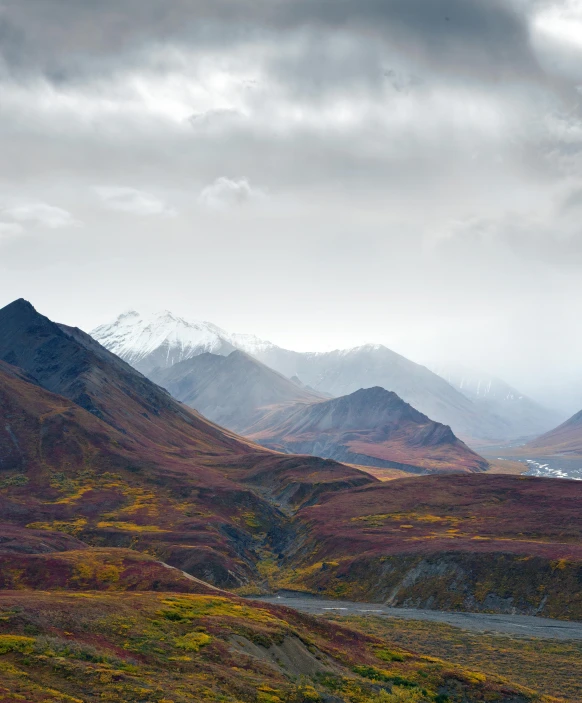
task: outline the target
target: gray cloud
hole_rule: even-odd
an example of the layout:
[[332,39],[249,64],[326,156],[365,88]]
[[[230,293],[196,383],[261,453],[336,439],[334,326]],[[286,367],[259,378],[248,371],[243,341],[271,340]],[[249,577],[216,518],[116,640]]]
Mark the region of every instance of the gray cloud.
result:
[[201,205],[212,210],[221,210],[235,208],[262,201],[265,197],[264,192],[259,189],[251,187],[250,183],[245,179],[237,179],[235,180],[224,177],[220,177],[211,184],[202,189],[198,199]]
[[73,216],[70,212],[62,208],[40,202],[26,203],[20,204],[5,208],[0,211],[0,215],[6,219],[12,220],[18,226],[20,222],[21,224],[56,229],[67,227],[76,226],[80,224]]
[[[559,351],[538,343],[552,363],[575,366],[582,341],[574,305],[560,307],[562,299],[582,300],[579,216],[582,140],[575,41],[561,41],[564,25],[551,19],[562,3],[551,0],[273,0],[0,0],[0,193],[5,209],[0,215],[0,303],[21,295],[44,300],[52,316],[89,328],[126,307],[145,305],[211,319],[227,328],[251,331],[289,346],[322,349],[379,340],[417,358],[429,347],[448,353],[458,348],[458,330],[467,328],[466,359],[512,380],[535,379],[542,357],[515,361],[541,318],[563,329]],[[105,271],[108,290],[94,297]],[[83,238],[70,224],[83,221]],[[260,201],[262,207],[238,207]]]
[[[309,31],[320,37],[322,33],[342,31],[357,36],[362,44],[377,42],[422,61],[448,66],[453,72],[466,75],[474,71],[496,78],[508,72],[522,76],[537,74],[537,63],[529,45],[527,17],[522,4],[506,0],[359,0],[284,0],[274,3],[269,0],[219,0],[209,3],[198,0],[175,0],[171,3],[158,0],[89,1],[80,3],[63,0],[4,0],[0,23],[2,53],[7,66],[14,71],[37,70],[56,83],[73,79],[76,74],[107,69],[119,59],[127,61],[129,54],[154,41],[203,47],[247,44],[281,33]],[[312,69],[319,71],[319,64],[312,64]]]
[[94,190],[106,208],[141,216],[174,216],[177,214],[175,210],[167,205],[164,201],[149,193],[128,187],[108,186],[97,186]]

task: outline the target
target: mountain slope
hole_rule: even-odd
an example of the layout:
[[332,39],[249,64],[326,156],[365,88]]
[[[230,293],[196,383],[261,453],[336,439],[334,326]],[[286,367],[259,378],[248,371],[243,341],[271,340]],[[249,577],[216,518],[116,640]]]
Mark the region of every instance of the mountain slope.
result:
[[166,368],[198,354],[208,352],[219,354],[228,354],[236,348],[226,338],[226,333],[210,323],[197,321],[187,321],[167,311],[156,313],[150,316],[144,316],[134,310],[121,315],[112,323],[102,325],[92,331],[91,336],[108,349],[140,371],[146,374],[156,368]]
[[302,525],[294,556],[290,555],[290,575],[285,587],[315,590],[331,595],[340,592],[342,597],[407,607],[514,612],[578,619],[582,618],[582,594],[578,583],[582,561],[582,482],[514,476],[467,474],[404,479],[327,497],[320,505],[303,509],[297,516]]
[[316,393],[300,387],[288,379],[252,358],[238,349],[227,356],[204,353],[181,362],[167,369],[158,369],[150,373],[151,379],[168,390],[177,399],[195,409],[214,422],[237,432],[243,432],[257,421],[269,406],[301,402],[306,403],[319,401],[323,398]]
[[558,412],[548,409],[523,394],[500,379],[485,373],[457,364],[441,364],[432,368],[440,376],[466,396],[485,413],[496,416],[502,419],[510,436],[514,438],[538,436],[556,426],[562,418]]
[[311,404],[301,403],[291,407],[274,408],[246,432],[250,438],[268,447],[293,453],[307,453],[361,465],[403,469],[409,471],[424,473],[443,471],[481,471],[487,469],[488,463],[472,451],[454,435],[449,427],[434,422],[403,401],[395,394],[380,388],[363,389],[344,397]]
[[[228,594],[145,593],[41,591],[19,590],[0,594],[0,672],[0,699],[5,703],[165,703],[239,703],[418,703],[447,700],[468,703],[565,703],[562,699],[550,698],[500,678],[399,647],[390,639],[363,633],[283,607],[236,598]],[[392,652],[396,661],[385,663]]]
[[526,456],[530,452],[535,456],[543,456],[560,455],[576,457],[582,457],[582,410],[561,425],[519,448],[519,452],[521,456]]
[[[28,302],[20,300],[0,310],[0,359],[19,365],[23,371],[4,365],[0,370],[0,469],[8,471],[6,489],[0,496],[0,514],[20,526],[68,532],[88,543],[153,551],[166,561],[207,580],[230,586],[254,579],[257,550],[269,548],[276,535],[283,532],[288,519],[273,503],[282,491],[293,508],[328,490],[369,483],[372,477],[349,467],[306,457],[284,457],[262,449],[216,426],[183,405],[79,330],[59,326],[36,312]],[[261,486],[259,475],[268,478],[268,485]]]
[[209,322],[184,319],[166,311],[145,315],[135,311],[127,311],[110,323],[99,326],[91,332],[91,336],[108,349],[138,370],[147,375],[155,369],[164,369],[203,353],[227,355],[236,349],[255,354],[273,345],[250,334],[231,334]]

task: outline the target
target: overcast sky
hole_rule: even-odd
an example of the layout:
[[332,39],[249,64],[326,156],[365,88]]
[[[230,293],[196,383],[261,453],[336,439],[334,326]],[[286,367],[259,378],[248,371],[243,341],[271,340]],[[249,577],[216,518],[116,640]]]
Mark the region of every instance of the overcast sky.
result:
[[295,350],[323,350],[379,341],[416,360],[457,359],[487,369],[541,397],[582,377],[582,0],[81,0],[0,0],[0,305],[23,296],[50,317],[89,330],[128,308],[168,309],[187,317],[210,320],[231,331],[251,332]]

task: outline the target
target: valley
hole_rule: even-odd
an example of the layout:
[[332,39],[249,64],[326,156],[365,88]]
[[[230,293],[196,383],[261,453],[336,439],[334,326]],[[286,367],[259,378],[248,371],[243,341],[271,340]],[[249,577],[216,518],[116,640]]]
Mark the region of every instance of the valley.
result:
[[[311,701],[354,703],[487,700],[509,703],[545,700],[522,686],[499,682],[494,676],[468,673],[406,653],[386,666],[374,660],[376,648],[393,646],[296,611],[295,604],[315,615],[343,606],[359,617],[378,608],[465,625],[468,621],[512,631],[527,623],[528,634],[547,637],[546,617],[565,621],[553,634],[576,637],[582,606],[578,583],[582,562],[582,483],[488,472],[492,468],[445,427],[415,410],[395,394],[377,387],[332,400],[279,374],[239,350],[222,356],[205,352],[168,367],[177,384],[188,381],[193,368],[213,368],[212,384],[196,386],[211,414],[229,412],[233,423],[256,414],[250,439],[223,428],[181,402],[78,329],[51,322],[22,299],[0,310],[0,669],[5,689],[32,701],[93,700],[91,679],[110,701],[163,701],[160,681],[176,700],[211,700],[296,703]],[[290,452],[321,451],[304,443],[318,434],[346,444],[351,452],[328,458]],[[282,588],[334,601],[313,608],[314,600],[268,599]],[[260,424],[277,414],[284,432],[265,441]],[[249,386],[233,398],[232,370],[241,368]],[[362,467],[364,456],[382,458],[385,466]],[[228,675],[242,657],[246,674]],[[334,681],[332,693],[325,686],[330,675]],[[267,598],[263,604],[240,596]],[[249,693],[263,690],[271,699]]]

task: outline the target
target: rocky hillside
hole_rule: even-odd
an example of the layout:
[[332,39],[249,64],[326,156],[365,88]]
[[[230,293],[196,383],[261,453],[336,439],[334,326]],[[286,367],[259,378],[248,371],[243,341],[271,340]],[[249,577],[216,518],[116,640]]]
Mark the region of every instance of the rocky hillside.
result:
[[551,617],[582,618],[582,593],[578,585],[582,567],[582,482],[514,476],[472,475],[404,479],[323,499],[321,506],[304,508],[297,516],[302,525],[302,539],[298,541],[285,580],[287,588],[305,588],[334,596],[410,607],[526,613]]
[[189,703],[208,701],[259,703],[467,703],[551,703],[555,700],[507,681],[393,645],[391,640],[358,632],[284,608],[250,602],[228,595],[203,595],[184,593],[124,592],[120,584],[108,591],[83,590],[37,591],[23,589],[0,593],[0,698],[5,702],[50,703],[77,702],[90,703]]
[[246,431],[249,437],[265,446],[290,453],[311,454],[359,465],[401,469],[418,473],[466,471],[482,471],[487,469],[488,463],[472,451],[454,435],[450,428],[433,421],[404,402],[395,394],[380,388],[363,389],[345,397],[314,403],[275,408],[268,412],[252,427]]

